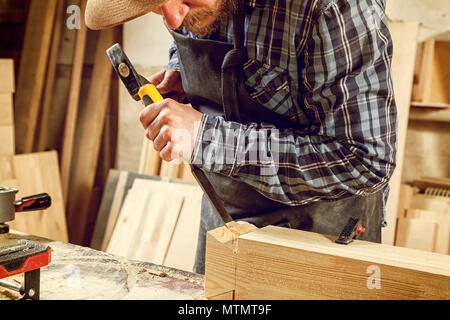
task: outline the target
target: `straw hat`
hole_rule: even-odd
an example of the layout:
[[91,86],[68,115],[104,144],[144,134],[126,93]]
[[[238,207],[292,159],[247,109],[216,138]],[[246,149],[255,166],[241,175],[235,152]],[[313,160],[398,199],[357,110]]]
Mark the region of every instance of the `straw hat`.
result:
[[86,24],[90,29],[97,30],[110,28],[121,24],[146,14],[164,4],[168,0],[88,0],[87,3],[85,16]]

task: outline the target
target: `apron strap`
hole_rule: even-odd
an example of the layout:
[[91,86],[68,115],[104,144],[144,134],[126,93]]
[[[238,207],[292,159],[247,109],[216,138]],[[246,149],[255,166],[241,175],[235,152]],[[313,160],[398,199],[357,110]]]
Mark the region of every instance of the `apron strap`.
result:
[[245,30],[244,26],[245,18],[245,0],[238,0],[238,12],[233,18],[233,25],[234,49],[230,50],[225,56],[222,66],[221,79],[222,77],[222,86],[221,90],[222,94],[222,100],[225,118],[226,120],[231,121],[241,122],[241,118],[239,110],[238,83],[238,67],[241,66],[244,61],[245,55],[244,42]]

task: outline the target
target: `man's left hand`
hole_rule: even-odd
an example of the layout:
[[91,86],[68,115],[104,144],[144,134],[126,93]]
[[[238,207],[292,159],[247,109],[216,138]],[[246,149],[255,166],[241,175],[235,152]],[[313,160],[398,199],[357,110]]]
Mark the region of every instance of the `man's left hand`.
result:
[[171,99],[166,99],[162,101],[152,104],[144,109],[140,114],[139,118],[142,125],[146,131],[146,136],[149,140],[153,141],[154,149],[159,152],[162,159],[168,161],[181,159],[186,161],[190,161],[194,147],[195,141],[203,115],[203,114],[192,108],[191,104],[183,104]]

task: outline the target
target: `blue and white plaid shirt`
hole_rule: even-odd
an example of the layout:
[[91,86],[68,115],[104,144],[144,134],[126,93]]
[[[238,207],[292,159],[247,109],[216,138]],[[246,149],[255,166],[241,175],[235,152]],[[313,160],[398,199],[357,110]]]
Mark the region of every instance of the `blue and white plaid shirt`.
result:
[[[268,165],[266,161],[249,161],[250,156],[242,157],[232,163],[215,162],[213,157],[205,157],[202,151],[213,145],[241,152],[250,152],[258,148],[257,142],[235,138],[238,131],[238,136],[251,136],[252,132],[261,128],[261,124],[255,123],[246,124],[228,121],[219,116],[204,116],[195,145],[192,162],[204,170],[224,174],[245,182],[267,197],[290,206],[303,205],[317,201],[337,200],[356,195],[363,195],[384,189],[387,197],[388,182],[395,168],[397,116],[391,75],[392,43],[385,13],[385,0],[251,0],[247,5],[245,46],[249,59],[243,66],[245,85],[250,96],[262,105],[297,123],[298,127],[278,130],[277,173],[261,175],[261,169]],[[232,43],[232,23],[230,22],[209,38]],[[179,69],[176,46],[171,47],[168,68]]]

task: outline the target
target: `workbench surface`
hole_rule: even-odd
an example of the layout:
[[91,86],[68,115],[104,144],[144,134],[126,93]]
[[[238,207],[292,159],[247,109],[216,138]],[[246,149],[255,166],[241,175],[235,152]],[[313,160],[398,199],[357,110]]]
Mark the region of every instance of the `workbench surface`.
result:
[[[0,247],[16,243],[19,239],[25,239],[49,245],[52,249],[52,261],[48,266],[41,268],[41,300],[169,300],[204,300],[203,276],[197,274],[144,262],[128,260],[124,258],[88,248],[27,235],[15,232],[4,235],[0,235]],[[10,299],[19,297],[18,293],[0,287],[0,299]],[[5,280],[18,283],[23,282],[23,274],[2,280]]]

